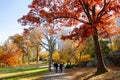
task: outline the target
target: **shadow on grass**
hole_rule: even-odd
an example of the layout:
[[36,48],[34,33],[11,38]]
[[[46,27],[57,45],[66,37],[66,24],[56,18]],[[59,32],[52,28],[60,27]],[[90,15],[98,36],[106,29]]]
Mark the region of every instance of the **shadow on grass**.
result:
[[40,76],[46,73],[47,71],[48,73],[48,69],[47,68],[38,72],[29,73],[25,74],[21,74],[12,76],[1,78],[0,79],[1,80],[8,80],[8,79],[12,80],[16,80],[24,78],[35,77],[36,76]]
[[[9,68],[0,68],[0,74],[11,73],[17,72],[21,72],[33,70],[42,69],[43,67],[21,67],[22,68],[18,67],[13,67]],[[45,68],[46,68],[48,67],[44,67]]]

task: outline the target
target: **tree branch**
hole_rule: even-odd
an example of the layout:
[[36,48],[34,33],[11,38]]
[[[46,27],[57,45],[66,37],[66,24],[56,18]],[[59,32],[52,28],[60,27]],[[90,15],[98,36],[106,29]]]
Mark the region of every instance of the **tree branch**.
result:
[[56,17],[53,19],[65,18],[71,18],[83,23],[87,24],[89,23],[83,20],[78,19],[78,18],[65,16],[59,16],[61,17]]
[[106,13],[105,11],[106,7],[110,4],[111,0],[108,1],[108,3],[106,3],[106,0],[104,0],[104,5],[101,11],[99,12],[97,18],[95,19],[100,21],[101,17]]
[[42,44],[48,46],[48,44],[43,42],[42,40],[41,43]]
[[89,4],[87,3],[82,2],[84,1],[79,0],[79,2],[81,5],[89,21],[88,24],[90,24],[92,19],[91,18],[89,10]]
[[41,42],[40,45],[48,51],[49,51],[49,49],[45,47]]

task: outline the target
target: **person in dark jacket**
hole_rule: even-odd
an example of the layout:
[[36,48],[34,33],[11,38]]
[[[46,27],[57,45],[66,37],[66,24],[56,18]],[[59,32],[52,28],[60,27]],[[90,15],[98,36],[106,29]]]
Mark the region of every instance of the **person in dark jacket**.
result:
[[61,63],[59,65],[60,72],[63,72],[63,69],[64,65],[65,64]]
[[54,65],[56,74],[58,71],[58,63],[55,62]]

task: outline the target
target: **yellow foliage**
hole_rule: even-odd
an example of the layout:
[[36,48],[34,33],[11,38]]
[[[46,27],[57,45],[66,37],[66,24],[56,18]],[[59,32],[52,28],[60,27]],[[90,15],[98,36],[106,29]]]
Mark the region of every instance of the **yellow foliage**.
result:
[[86,61],[93,60],[93,58],[90,58],[92,57],[88,54],[86,55],[80,56],[82,57],[78,59],[81,59],[79,61],[81,62]]
[[115,42],[112,42],[112,50],[114,51],[118,50],[116,45]]
[[71,63],[75,63],[76,61],[73,57],[71,60]]
[[52,59],[57,62],[60,62],[60,56],[58,52],[56,52],[52,55]]
[[42,59],[44,60],[48,60],[48,57],[49,53],[47,52],[40,52],[39,54]]

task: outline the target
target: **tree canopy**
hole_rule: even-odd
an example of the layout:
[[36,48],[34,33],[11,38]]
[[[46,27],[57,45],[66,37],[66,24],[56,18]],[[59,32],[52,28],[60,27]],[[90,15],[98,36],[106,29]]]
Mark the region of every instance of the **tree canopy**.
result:
[[[68,39],[75,40],[79,41],[79,47],[88,37],[92,36],[93,38],[95,50],[95,52],[97,56],[97,63],[98,61],[97,68],[97,73],[103,73],[107,71],[104,64],[101,53],[102,53],[100,48],[99,41],[99,37],[108,38],[119,33],[120,32],[120,28],[118,26],[117,28],[116,20],[119,16],[120,10],[120,0],[33,0],[31,5],[29,5],[30,10],[27,15],[25,15],[17,21],[20,23],[25,26],[25,25],[36,26],[41,26],[48,27],[50,24],[55,23],[53,24],[58,24],[61,26],[69,26],[74,27],[72,31],[67,35],[62,36],[62,39]],[[52,29],[50,30],[54,32],[54,30]]]
[[[69,39],[78,40],[82,42],[84,40],[91,35],[94,34],[94,28],[96,27],[98,30],[98,35],[102,37],[110,37],[115,34],[118,33],[119,29],[116,25],[116,20],[118,16],[119,18],[120,8],[120,1],[118,0],[82,0],[33,0],[32,4],[28,6],[31,9],[28,14],[24,16],[20,19],[18,21],[24,25],[38,25],[44,21],[46,20],[46,21],[50,22],[54,21],[56,23],[61,23],[61,25],[66,25],[73,26],[75,27],[73,31],[69,35],[62,37],[62,39],[69,38]],[[79,26],[77,25],[81,23],[83,23]]]

